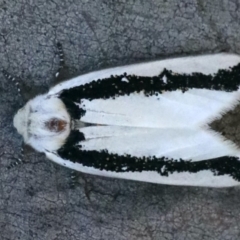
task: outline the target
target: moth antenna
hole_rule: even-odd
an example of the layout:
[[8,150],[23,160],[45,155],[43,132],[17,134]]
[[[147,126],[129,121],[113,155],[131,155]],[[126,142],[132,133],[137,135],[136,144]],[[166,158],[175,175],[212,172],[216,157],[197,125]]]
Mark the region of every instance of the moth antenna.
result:
[[19,87],[19,81],[16,80],[16,78],[9,74],[6,70],[2,70],[2,72],[6,79],[10,80],[16,85],[17,89],[18,92],[21,97],[21,91]]
[[64,59],[64,55],[63,51],[62,44],[58,42],[57,45],[57,53],[59,57],[59,68],[55,75],[56,79],[58,77],[60,72],[64,67],[65,62]]
[[22,147],[21,150],[20,157],[18,158],[7,167],[8,171],[9,170],[17,166],[18,165],[20,165],[24,163],[23,158],[24,154],[24,150]]
[[9,170],[17,166],[18,165],[24,164],[23,163],[23,162],[21,158],[17,158],[19,159],[15,159],[17,160],[13,162],[6,168]]

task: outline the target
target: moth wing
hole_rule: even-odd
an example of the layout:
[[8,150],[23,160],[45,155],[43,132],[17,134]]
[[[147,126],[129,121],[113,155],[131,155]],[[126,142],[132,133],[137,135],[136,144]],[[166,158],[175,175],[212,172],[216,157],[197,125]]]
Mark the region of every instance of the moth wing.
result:
[[56,163],[74,170],[89,174],[107,177],[125,179],[152,183],[173,185],[186,186],[191,186],[214,187],[230,187],[239,185],[239,181],[236,180],[229,175],[221,175],[217,176],[213,171],[209,170],[205,170],[193,173],[187,171],[183,172],[176,172],[178,171],[172,173],[167,176],[163,176],[158,173],[153,171],[129,172],[118,172],[102,170],[97,169],[93,167],[86,167],[79,163],[75,163],[71,161],[62,158],[56,154],[51,152],[46,152],[46,157]]
[[227,69],[239,63],[240,61],[240,56],[235,54],[219,53],[221,54],[216,54],[197,56],[183,57],[161,60],[143,63],[123,66],[119,67],[111,68],[93,72],[88,73],[71,79],[67,81],[61,83],[57,85],[50,89],[49,94],[55,94],[60,92],[64,89],[67,89],[89,83],[95,80],[107,78],[113,75],[120,75],[124,73],[142,76],[155,76],[160,74],[165,68],[172,71],[176,73],[184,73],[189,74],[195,72],[200,72],[204,74],[212,74],[216,73],[220,69]]
[[[127,155],[141,159],[143,156],[147,158],[151,157],[155,157],[162,161],[161,157],[164,157],[165,161],[173,160],[179,162],[184,158],[185,164],[188,162],[191,164],[205,160],[210,161],[219,157],[236,153],[237,151],[231,143],[227,143],[219,136],[212,133],[200,131],[196,129],[144,129],[113,126],[94,126],[81,129],[81,132],[85,135],[85,140],[81,141],[75,145],[81,151],[96,151],[100,153],[104,150],[107,150],[109,154],[116,154],[119,156]],[[91,158],[84,160],[85,165],[81,164],[81,158],[78,163],[71,160],[61,158],[57,153],[46,152],[46,156],[53,161],[64,166],[82,172],[102,176],[156,183],[176,185],[208,186],[211,187],[226,187],[240,184],[235,179],[228,175],[216,176],[211,169],[207,169],[194,172],[184,171],[182,172],[177,168],[168,174],[168,176],[164,176],[159,173],[159,169],[149,171],[119,172],[100,169],[90,165]],[[118,159],[115,160],[117,164]]]

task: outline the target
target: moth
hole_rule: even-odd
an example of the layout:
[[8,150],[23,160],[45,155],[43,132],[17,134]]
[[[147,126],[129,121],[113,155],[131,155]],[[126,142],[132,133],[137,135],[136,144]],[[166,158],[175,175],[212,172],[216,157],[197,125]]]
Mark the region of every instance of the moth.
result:
[[[240,98],[239,86],[240,82],[240,55],[222,53],[207,55],[175,58],[118,67],[92,72],[59,83],[53,87],[46,93],[30,99],[16,114],[13,120],[14,126],[24,139],[25,144],[29,145],[37,151],[45,154],[47,158],[61,165],[77,171],[103,176],[163,184],[220,187],[238,186],[240,182],[240,149],[235,143],[209,127],[210,123],[222,117],[224,113],[235,108]],[[60,71],[55,75],[60,76],[64,61],[61,45],[59,43],[60,63]],[[5,71],[5,76],[10,77]]]

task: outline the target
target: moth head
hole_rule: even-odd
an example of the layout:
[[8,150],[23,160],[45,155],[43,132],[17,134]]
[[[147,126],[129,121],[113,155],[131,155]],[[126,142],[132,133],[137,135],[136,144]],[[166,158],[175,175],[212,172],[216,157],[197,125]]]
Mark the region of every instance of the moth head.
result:
[[15,128],[16,128],[18,133],[23,136],[24,141],[26,142],[28,137],[28,125],[30,110],[29,101],[27,104],[18,110],[18,111],[15,115],[13,120],[13,124]]
[[22,108],[18,110],[18,111],[14,117],[13,122],[14,127],[17,129],[18,133],[22,135],[25,143],[31,146],[38,151],[43,152],[46,150],[50,151],[54,151],[59,149],[65,142],[70,132],[70,124],[71,120],[65,106],[61,100],[56,97],[50,97],[46,95],[39,95],[26,103]]

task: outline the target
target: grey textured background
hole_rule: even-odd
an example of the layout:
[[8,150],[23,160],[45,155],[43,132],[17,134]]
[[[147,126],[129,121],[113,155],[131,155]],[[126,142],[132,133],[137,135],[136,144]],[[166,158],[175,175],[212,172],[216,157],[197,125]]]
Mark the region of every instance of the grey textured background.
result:
[[[121,180],[108,179],[80,174],[78,186],[73,190],[68,187],[69,170],[56,165],[47,160],[44,156],[36,153],[28,154],[25,158],[29,163],[6,172],[6,166],[20,153],[21,139],[12,127],[12,118],[19,105],[15,87],[0,75],[0,159],[0,239],[43,240],[138,240],[218,240],[240,240],[240,191],[238,187],[226,189],[214,189],[190,187],[181,187],[158,185]],[[226,51],[240,53],[240,21],[239,0],[154,0],[150,1],[142,0],[54,0],[50,1],[36,0],[0,0],[0,68],[5,68],[13,75],[21,77],[24,84],[33,89],[48,89],[58,65],[55,44],[59,40],[63,45],[67,63],[72,73],[77,74],[105,67],[120,65],[169,56]]]

